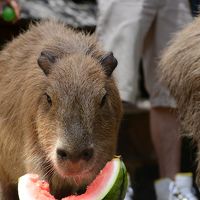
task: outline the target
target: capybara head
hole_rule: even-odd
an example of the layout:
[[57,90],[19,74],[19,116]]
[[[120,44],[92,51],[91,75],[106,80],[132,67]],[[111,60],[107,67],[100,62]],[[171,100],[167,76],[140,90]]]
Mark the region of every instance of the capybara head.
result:
[[[163,52],[161,59],[159,71],[158,75],[161,77],[161,81],[169,88],[170,92],[175,98],[181,123],[181,131],[182,133],[191,137],[196,141],[199,149],[200,147],[200,121],[199,123],[200,115],[200,45],[200,19],[199,17],[181,31],[177,33],[170,43],[168,48]],[[197,182],[200,187],[200,158],[198,153],[197,158],[198,162],[197,177]]]
[[[117,94],[111,79],[102,69],[104,63],[99,62],[90,56],[84,55],[80,53],[75,53],[71,55],[64,55],[60,58],[54,57],[54,52],[42,52],[38,60],[38,64],[44,71],[46,78],[44,90],[38,98],[40,102],[36,114],[36,124],[38,137],[38,141],[57,172],[63,177],[71,176],[81,178],[93,177],[106,161],[109,160],[115,151],[116,139],[116,131],[117,126],[116,119],[116,113],[118,108],[112,105],[116,102]],[[111,65],[116,64],[115,59],[112,54],[107,54],[104,58],[113,60]]]
[[[116,149],[117,134],[121,117],[121,103],[118,92],[111,74],[118,63],[111,52],[103,52],[94,37],[73,31],[60,23],[49,21],[43,22],[31,27],[29,31],[23,34],[6,46],[2,53],[1,63],[3,67],[5,55],[10,56],[6,62],[10,70],[6,71],[0,84],[7,91],[4,97],[7,98],[8,103],[3,106],[8,119],[10,114],[15,112],[14,119],[12,116],[12,123],[16,124],[18,131],[23,131],[21,140],[22,139],[24,146],[20,151],[24,151],[23,155],[24,159],[25,167],[28,173],[37,173],[49,180],[55,191],[60,188],[70,184],[75,192],[93,179],[108,160],[112,159]],[[9,82],[6,77],[14,78]]]

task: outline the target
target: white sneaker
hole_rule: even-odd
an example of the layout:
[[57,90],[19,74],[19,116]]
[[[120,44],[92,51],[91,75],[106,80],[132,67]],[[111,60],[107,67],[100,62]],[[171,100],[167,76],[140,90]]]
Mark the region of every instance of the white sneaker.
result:
[[133,190],[131,186],[129,186],[124,200],[132,200],[133,198]]
[[[197,200],[197,198],[193,192],[194,192],[193,186],[193,178],[192,173],[178,173],[175,178],[175,182],[174,187],[172,184],[170,187],[171,193],[177,198],[172,198],[172,200],[180,199],[191,200]],[[182,198],[180,197],[183,196]],[[176,194],[173,194],[174,193]]]
[[133,198],[134,192],[132,187],[131,186],[130,176],[128,174],[128,189],[126,193],[126,195],[124,200],[132,200]]
[[155,180],[154,186],[156,195],[156,199],[159,200],[169,200],[169,187],[172,182],[173,184],[173,181],[171,179],[167,178],[162,178],[164,179],[160,179],[156,181]]
[[192,173],[181,173],[177,174],[174,181],[168,178],[161,179],[155,182],[155,190],[157,198],[157,200],[198,200],[196,196],[193,193],[192,188],[193,190],[192,183]]

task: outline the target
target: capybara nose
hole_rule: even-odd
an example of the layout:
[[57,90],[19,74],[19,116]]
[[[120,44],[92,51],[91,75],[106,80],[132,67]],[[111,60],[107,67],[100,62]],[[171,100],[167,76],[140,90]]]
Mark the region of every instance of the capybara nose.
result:
[[60,159],[64,160],[77,161],[81,160],[88,161],[93,157],[94,152],[93,148],[87,148],[78,153],[76,152],[77,153],[72,153],[65,151],[67,150],[62,149],[58,149],[56,150],[57,156]]
[[83,150],[80,157],[82,157],[80,158],[86,161],[89,161],[93,156],[94,152],[93,148],[88,148],[84,150]]
[[57,156],[58,158],[64,160],[68,159],[68,156],[66,151],[62,149],[58,149],[56,150]]

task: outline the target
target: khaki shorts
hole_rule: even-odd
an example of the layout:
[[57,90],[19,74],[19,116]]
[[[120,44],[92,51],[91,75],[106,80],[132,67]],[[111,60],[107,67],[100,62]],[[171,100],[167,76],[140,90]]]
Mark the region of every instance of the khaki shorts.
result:
[[106,50],[113,52],[119,63],[114,75],[119,88],[122,100],[134,103],[136,102],[138,91],[138,79],[139,63],[142,57],[144,70],[145,86],[150,96],[150,102],[152,107],[175,107],[175,101],[169,94],[168,90],[158,81],[157,72],[157,64],[159,60],[159,57],[174,33],[182,28],[187,24],[192,21],[192,17],[188,0],[99,0],[99,14],[97,28],[97,35],[102,42]]

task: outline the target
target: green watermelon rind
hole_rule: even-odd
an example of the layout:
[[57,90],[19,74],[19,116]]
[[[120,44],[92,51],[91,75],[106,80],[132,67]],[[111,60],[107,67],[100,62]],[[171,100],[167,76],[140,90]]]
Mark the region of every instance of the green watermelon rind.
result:
[[122,189],[121,199],[124,199],[127,192],[128,187],[129,183],[128,179],[129,181],[127,170],[125,165],[122,161],[122,166],[124,173],[124,179]]
[[127,191],[128,185],[128,177],[126,168],[123,162],[120,158],[115,158],[119,160],[118,161],[120,165],[120,170],[116,179],[111,189],[110,190],[102,200],[124,200]]
[[[114,185],[119,185],[115,183],[120,181],[119,176],[121,177],[121,160],[118,158],[114,158],[113,163],[114,161],[115,168],[113,172],[112,178],[111,178],[109,182],[104,189],[99,195],[97,199],[100,200],[104,200],[105,198],[105,200],[109,199],[116,200],[111,197],[110,197],[110,193],[111,191],[114,195],[113,191],[113,187],[117,187]],[[109,198],[107,198],[108,196]],[[116,191],[115,192],[116,194]]]

